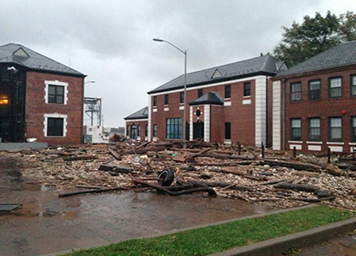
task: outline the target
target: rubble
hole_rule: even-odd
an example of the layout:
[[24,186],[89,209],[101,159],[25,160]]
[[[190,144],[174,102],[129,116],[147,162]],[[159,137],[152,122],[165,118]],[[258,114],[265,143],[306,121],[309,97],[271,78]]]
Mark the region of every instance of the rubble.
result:
[[[62,191],[75,188],[88,189],[69,193],[60,193],[60,197],[70,194],[78,194],[130,189],[139,192],[152,190],[171,195],[179,195],[187,193],[207,192],[209,196],[216,196],[240,199],[247,202],[260,203],[272,206],[283,208],[307,205],[313,203],[321,203],[348,209],[356,209],[355,163],[350,156],[333,156],[329,165],[327,155],[299,154],[295,159],[292,152],[283,152],[243,146],[239,144],[226,145],[199,141],[189,142],[187,148],[183,148],[181,142],[175,141],[150,143],[146,142],[140,143],[117,137],[110,145],[91,145],[19,151],[0,151],[0,157],[8,156],[21,158],[24,165],[21,170],[23,176],[37,181],[46,186],[52,186]],[[157,179],[162,171],[168,169],[173,170],[175,178],[171,186],[163,186]]]

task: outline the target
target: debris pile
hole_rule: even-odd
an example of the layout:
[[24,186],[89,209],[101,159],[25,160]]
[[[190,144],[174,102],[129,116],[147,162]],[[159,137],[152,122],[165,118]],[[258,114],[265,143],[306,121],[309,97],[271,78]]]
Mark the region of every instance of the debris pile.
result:
[[[22,158],[21,162],[25,164],[22,169],[23,176],[31,178],[47,186],[54,186],[62,190],[77,188],[88,190],[68,193],[62,193],[58,196],[66,196],[91,192],[101,192],[117,190],[154,191],[174,196],[183,194],[201,192],[206,193],[210,196],[217,196],[240,199],[247,202],[260,203],[283,208],[306,205],[312,203],[322,203],[349,209],[356,209],[356,162],[352,161],[351,156],[346,159],[339,156],[333,156],[329,165],[327,156],[306,155],[300,154],[294,158],[292,152],[283,152],[260,148],[246,147],[239,145],[224,145],[199,141],[189,142],[184,149],[181,142],[175,141],[150,143],[146,142],[140,143],[131,141],[118,137],[115,142],[110,145],[92,145],[73,147],[53,148],[47,149],[0,152],[0,157],[11,154],[12,157]],[[167,184],[167,179],[171,179]]]

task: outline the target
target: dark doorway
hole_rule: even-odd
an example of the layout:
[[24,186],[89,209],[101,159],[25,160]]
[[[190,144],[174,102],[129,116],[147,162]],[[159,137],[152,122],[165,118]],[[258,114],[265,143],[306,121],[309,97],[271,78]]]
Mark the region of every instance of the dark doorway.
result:
[[0,136],[3,142],[23,142],[25,139],[25,72],[13,66],[1,65],[0,68]]
[[204,137],[204,123],[202,122],[195,122],[197,123],[193,123],[193,139],[203,139]]

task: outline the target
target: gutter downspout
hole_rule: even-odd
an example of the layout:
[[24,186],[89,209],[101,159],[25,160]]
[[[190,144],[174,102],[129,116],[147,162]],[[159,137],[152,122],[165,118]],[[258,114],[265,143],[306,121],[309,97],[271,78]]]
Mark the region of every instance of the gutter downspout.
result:
[[282,79],[283,87],[282,105],[282,149],[283,151],[286,150],[286,83],[287,79]]

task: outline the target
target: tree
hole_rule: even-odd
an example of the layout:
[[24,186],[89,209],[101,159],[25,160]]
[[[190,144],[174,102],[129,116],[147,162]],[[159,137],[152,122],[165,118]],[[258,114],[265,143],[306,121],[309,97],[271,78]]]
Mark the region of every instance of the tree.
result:
[[[282,27],[285,31],[283,34],[282,42],[274,49],[273,54],[275,57],[284,61],[288,67],[295,65],[328,49],[342,42],[342,37],[340,34],[341,27],[344,27],[344,38],[352,38],[348,33],[350,27],[355,28],[355,24],[356,20],[353,14],[346,15],[342,19],[333,14],[332,15],[329,10],[327,14],[324,18],[320,13],[316,13],[314,18],[308,16],[304,16],[302,25],[295,22],[294,21],[291,28]],[[340,21],[345,21],[344,25],[340,25]]]
[[348,12],[345,14],[340,15],[340,35],[343,41],[351,41],[356,40],[356,14],[352,13],[354,12]]

